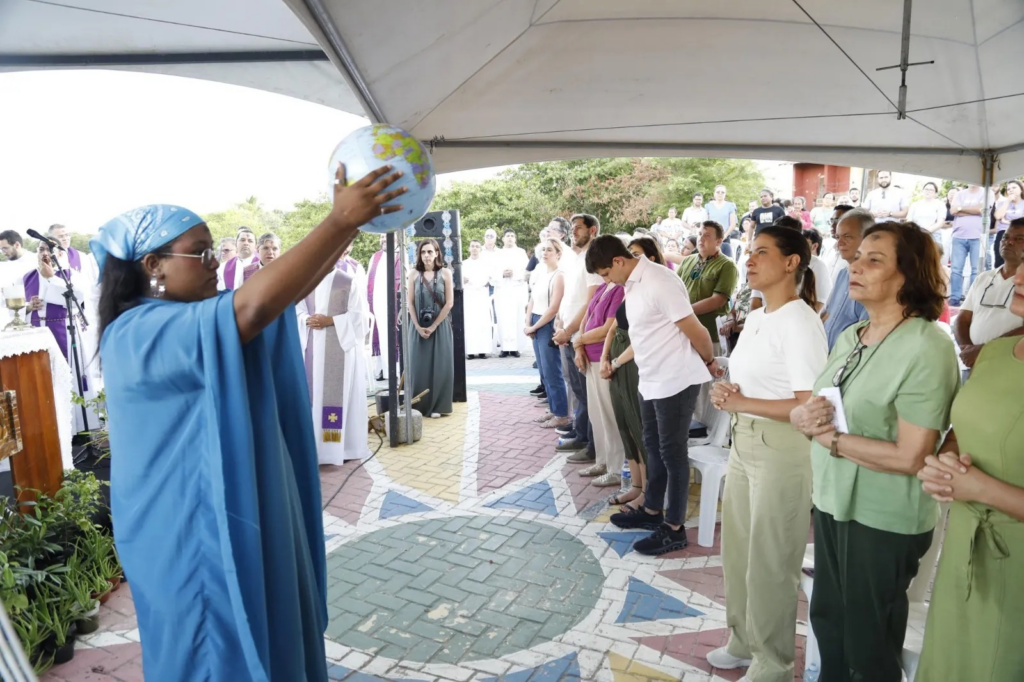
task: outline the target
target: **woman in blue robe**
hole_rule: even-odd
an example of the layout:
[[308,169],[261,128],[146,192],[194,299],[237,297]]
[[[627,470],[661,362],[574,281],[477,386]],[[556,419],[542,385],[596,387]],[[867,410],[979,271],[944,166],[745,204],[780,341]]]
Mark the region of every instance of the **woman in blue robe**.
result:
[[180,682],[192,680],[272,682],[327,681],[323,634],[327,624],[325,558],[319,477],[307,386],[293,305],[305,298],[334,266],[361,226],[377,215],[401,209],[388,203],[406,189],[385,190],[400,177],[387,166],[346,187],[343,167],[339,169],[332,213],[295,247],[258,272],[239,290],[218,293],[213,238],[203,220],[185,208],[163,205],[142,207],[108,222],[90,244],[101,272],[100,351],[105,376],[111,450],[111,502],[117,548],[131,585],[137,612],[146,682]]

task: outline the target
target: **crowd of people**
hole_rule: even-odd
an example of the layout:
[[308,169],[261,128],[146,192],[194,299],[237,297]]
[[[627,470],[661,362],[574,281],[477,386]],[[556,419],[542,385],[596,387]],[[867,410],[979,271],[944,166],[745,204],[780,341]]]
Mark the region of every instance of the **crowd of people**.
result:
[[[674,209],[650,228],[601,237],[598,219],[586,214],[554,219],[540,232],[522,332],[533,338],[541,384],[532,392],[546,412],[536,421],[560,434],[555,448],[598,486],[620,486],[624,459],[631,485],[610,498],[616,527],[655,531],[632,547],[639,554],[657,555],[684,548],[690,470],[687,449],[695,406],[702,398],[731,416],[731,444],[722,515],[722,555],[729,643],[707,655],[716,669],[747,668],[745,681],[791,680],[793,675],[799,575],[812,524],[816,580],[809,613],[822,657],[821,680],[901,680],[901,649],[909,615],[908,589],[940,523],[948,527],[929,614],[918,680],[1018,679],[1024,672],[1012,607],[1024,605],[1024,586],[1011,577],[1024,569],[1023,402],[1011,400],[1024,378],[1024,227],[1019,182],[989,198],[999,265],[966,284],[961,308],[955,266],[979,269],[971,241],[983,242],[984,192],[974,185],[954,192],[943,202],[933,182],[912,203],[883,170],[862,202],[858,192],[823,196],[809,212],[806,201],[778,202],[768,189],[740,217],[719,186],[712,204],[698,196],[680,219]],[[951,503],[947,522],[938,503]]]
[[[793,679],[798,579],[811,525],[814,533],[815,583],[809,614],[822,657],[821,680],[899,680],[909,605],[907,592],[940,522],[948,528],[930,606],[918,680],[1019,680],[1024,671],[1017,607],[1024,605],[1024,480],[1024,401],[1013,400],[1024,380],[1024,199],[1016,180],[988,198],[977,185],[954,191],[943,200],[932,182],[913,203],[883,170],[862,201],[859,191],[781,202],[766,188],[742,215],[720,184],[709,203],[696,194],[692,205],[632,234],[603,235],[593,214],[552,218],[530,255],[517,245],[516,232],[488,230],[462,264],[467,356],[516,356],[531,347],[538,366],[538,424],[559,434],[554,448],[597,486],[614,488],[612,524],[654,531],[632,545],[639,554],[656,555],[684,549],[690,473],[688,444],[699,399],[730,415],[731,444],[722,515],[722,554],[729,642],[707,656],[716,669],[747,668],[745,681],[774,682]],[[388,280],[384,237],[366,267],[350,258],[353,230],[397,196],[379,172],[336,190],[336,210],[304,240],[282,255],[280,239],[244,228],[215,246],[202,219],[179,207],[146,207],[109,223],[93,243],[96,258],[73,250],[67,230],[56,224],[33,255],[16,232],[0,232],[4,279],[24,282],[32,325],[49,327],[60,343],[67,326],[63,275],[96,313],[101,346],[111,395],[111,444],[118,451],[155,439],[173,451],[276,453],[257,467],[212,469],[292,510],[289,523],[269,530],[274,545],[318,537],[319,511],[302,502],[319,481],[305,464],[284,462],[307,444],[304,434],[277,427],[299,389],[308,391],[315,446],[322,464],[366,455],[366,375],[387,376],[398,364],[387,338],[386,294],[407,286],[406,328],[414,332],[407,396],[429,389],[418,409],[435,418],[452,412],[454,278],[435,239],[420,240],[406,282]],[[145,445],[114,498],[115,513],[143,501],[160,519],[178,517],[191,479],[145,480],[165,449]],[[125,545],[134,528],[122,524],[118,543],[143,603],[168,581],[153,527]],[[273,648],[276,665],[302,667],[281,652],[319,638],[322,616],[311,597],[288,620],[293,639]],[[268,576],[312,588],[323,559],[321,548],[293,563],[267,563]],[[187,666],[159,623],[139,612],[143,637],[164,637],[146,665]],[[255,500],[245,496],[210,501],[203,523],[252,518]],[[996,269],[977,273],[982,248],[994,247]],[[261,539],[235,540],[238,560],[258,550]],[[157,403],[163,411],[144,439],[140,430]],[[232,639],[225,661],[251,656]],[[283,467],[293,472],[285,489],[272,482]],[[248,403],[227,378],[242,374]],[[369,334],[372,361],[363,352]]]

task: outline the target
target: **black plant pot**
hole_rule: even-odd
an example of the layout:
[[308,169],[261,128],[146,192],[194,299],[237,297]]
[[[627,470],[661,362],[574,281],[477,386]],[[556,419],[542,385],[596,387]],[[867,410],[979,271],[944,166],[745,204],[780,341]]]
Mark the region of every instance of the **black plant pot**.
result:
[[75,638],[73,634],[69,632],[67,639],[64,645],[61,646],[56,649],[54,659],[54,665],[61,665],[70,662],[74,657],[74,650]]

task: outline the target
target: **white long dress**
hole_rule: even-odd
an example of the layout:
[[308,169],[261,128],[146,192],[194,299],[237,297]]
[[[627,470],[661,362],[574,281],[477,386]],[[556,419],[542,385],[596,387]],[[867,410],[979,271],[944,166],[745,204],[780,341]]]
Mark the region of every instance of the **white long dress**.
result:
[[[382,373],[385,380],[390,376],[390,370],[397,362],[388,343],[388,327],[387,294],[389,290],[394,294],[395,288],[394,283],[388,289],[387,280],[387,268],[386,251],[381,250],[375,253],[371,258],[370,269],[373,273],[373,286],[372,309],[380,354],[374,357],[374,373]],[[396,278],[400,277],[398,257],[395,266]],[[399,305],[396,299],[396,312]]]
[[[340,465],[347,460],[369,457],[367,438],[366,364],[364,338],[368,330],[365,284],[356,277],[335,269],[324,278],[311,295],[314,304],[312,313],[329,314],[334,322],[334,328],[310,330],[305,324],[311,313],[306,299],[296,306],[301,343],[311,388],[312,416],[320,464]],[[326,367],[326,344],[329,339],[337,341],[343,353],[343,375],[341,397],[341,415],[324,403],[326,376],[338,376],[340,367]],[[338,282],[339,286],[348,286],[347,311],[333,315],[331,301],[337,278],[348,280]],[[311,338],[313,344],[311,353],[307,353],[307,344]],[[328,386],[328,395],[336,388]],[[340,437],[335,433],[340,430]]]
[[[524,332],[525,311],[529,295],[528,287],[525,278],[525,269],[528,263],[526,251],[518,246],[513,248],[503,248],[497,252],[489,264],[491,268],[491,280],[495,286],[494,295],[499,343],[501,352],[517,352],[533,349]],[[512,270],[512,276],[507,278],[502,275],[505,270]]]
[[462,264],[465,341],[466,355],[489,354],[494,350],[494,320],[493,309],[489,292],[489,275],[486,263],[480,257],[465,260]]

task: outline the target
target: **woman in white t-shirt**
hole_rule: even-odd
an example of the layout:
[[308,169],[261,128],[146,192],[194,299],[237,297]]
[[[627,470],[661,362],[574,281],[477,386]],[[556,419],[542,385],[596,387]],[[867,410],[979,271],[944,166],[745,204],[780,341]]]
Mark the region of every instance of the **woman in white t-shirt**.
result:
[[731,631],[727,645],[708,654],[707,659],[714,667],[727,669],[750,666],[747,676],[752,681],[793,679],[798,582],[810,521],[812,476],[809,441],[789,423],[790,412],[811,398],[813,385],[826,363],[828,353],[826,335],[816,310],[815,281],[808,242],[800,231],[779,225],[763,228],[754,241],[747,265],[748,283],[762,293],[765,306],[751,311],[729,363],[730,382],[715,383],[710,397],[716,408],[733,413],[733,443],[725,485],[722,526],[722,555],[726,594],[726,621]]
[[564,276],[559,264],[564,247],[558,239],[547,239],[539,243],[540,262],[533,272],[536,276],[526,311],[524,334],[532,339],[539,372],[549,408],[545,415],[535,420],[544,428],[555,428],[569,425],[567,397],[562,373],[561,358],[558,348],[552,342],[554,331],[554,320],[562,300],[564,289]]
[[930,233],[937,244],[942,245],[942,237],[941,230],[950,226],[946,222],[946,204],[938,198],[938,188],[934,182],[927,181],[922,188],[925,197],[910,204],[906,221],[914,223],[924,230]]

